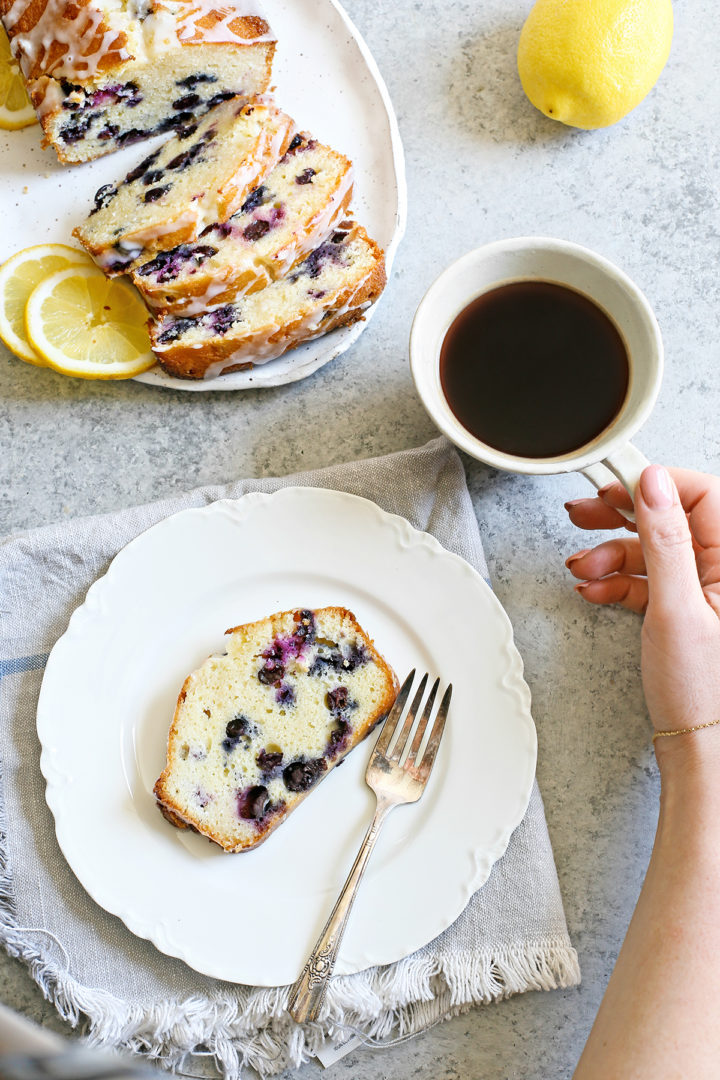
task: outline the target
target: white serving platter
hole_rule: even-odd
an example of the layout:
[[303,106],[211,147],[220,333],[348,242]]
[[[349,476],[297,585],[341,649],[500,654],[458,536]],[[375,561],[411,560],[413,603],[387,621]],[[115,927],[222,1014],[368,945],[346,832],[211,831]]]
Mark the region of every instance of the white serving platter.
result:
[[[407,200],[403,152],[397,122],[383,79],[364,41],[337,0],[263,0],[262,8],[279,40],[272,76],[276,99],[300,126],[353,160],[355,179],[353,214],[385,251],[388,273],[405,228]],[[0,176],[3,229],[0,241],[0,262],[28,245],[50,242],[72,243],[72,229],[83,220],[92,205],[96,189],[126,174],[157,142],[143,142],[89,164],[60,166],[52,149],[41,149],[38,125],[15,132],[0,131]],[[191,392],[245,389],[280,385],[301,380],[348,349],[367,326],[375,308],[371,308],[366,319],[308,343],[271,362],[248,371],[233,372],[211,380],[190,381],[171,377],[157,367],[137,377],[138,381]]]

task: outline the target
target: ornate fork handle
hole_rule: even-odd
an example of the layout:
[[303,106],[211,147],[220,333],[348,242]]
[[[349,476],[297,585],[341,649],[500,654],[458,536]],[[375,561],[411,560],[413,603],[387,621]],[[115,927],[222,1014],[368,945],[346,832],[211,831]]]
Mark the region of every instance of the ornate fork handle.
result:
[[434,762],[446,720],[453,687],[448,685],[434,720],[429,724],[440,679],[434,681],[416,728],[415,719],[419,712],[428,678],[427,673],[422,679],[403,721],[403,714],[415,676],[414,669],[404,682],[386,720],[369,761],[365,780],[378,799],[375,814],[346,882],[321,935],[301,975],[290,991],[287,1010],[298,1023],[317,1020],[322,1007],[353,902],[382,823],[393,806],[416,802],[422,796]]
[[395,803],[378,796],[377,808],[349,875],[325,926],[300,976],[291,989],[288,1001],[288,1012],[298,1022],[313,1021],[317,1019],[323,1004],[338,952],[354,900],[382,824]]

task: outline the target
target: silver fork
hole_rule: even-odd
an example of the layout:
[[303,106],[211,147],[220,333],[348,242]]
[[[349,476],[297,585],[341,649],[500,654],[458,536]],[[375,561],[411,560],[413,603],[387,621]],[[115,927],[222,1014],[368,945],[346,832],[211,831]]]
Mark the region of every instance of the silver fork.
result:
[[386,720],[371,756],[366,773],[366,782],[376,795],[377,802],[376,811],[346,882],[327,922],[300,976],[291,989],[288,1001],[288,1012],[298,1023],[316,1020],[322,1007],[354,899],[382,824],[394,806],[418,801],[424,790],[435,759],[446,720],[453,687],[448,685],[436,714],[423,755],[419,754],[430,719],[440,680],[435,679],[408,751],[407,744],[427,685],[428,675],[423,676],[394,743],[393,737],[397,731],[415,676],[414,669],[406,679]]

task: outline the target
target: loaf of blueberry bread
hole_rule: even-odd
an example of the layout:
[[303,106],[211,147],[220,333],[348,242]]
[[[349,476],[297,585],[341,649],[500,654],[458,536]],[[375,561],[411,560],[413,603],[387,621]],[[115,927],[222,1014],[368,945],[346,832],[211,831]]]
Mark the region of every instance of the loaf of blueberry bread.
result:
[[389,711],[398,692],[395,675],[351,613],[344,608],[288,611],[227,631],[227,653],[211,657],[187,678],[181,690],[169,734],[166,765],[153,790],[165,818],[178,827],[194,829],[230,852],[248,851],[263,842],[329,771],[355,747]]
[[380,296],[386,281],[383,252],[362,227],[350,221],[343,221],[331,235],[285,277],[260,290],[196,316],[163,316],[149,324],[152,349],[163,368],[171,374],[183,378],[212,378],[222,373],[261,364],[279,356],[294,346],[362,318],[365,311]]
[[269,84],[276,41],[253,0],[249,12],[244,0],[33,0],[0,0],[0,13],[44,131],[44,143],[52,145],[63,163],[86,161],[151,135],[169,131],[188,131],[202,113],[234,94],[246,100],[265,91]]
[[260,185],[251,191],[239,211],[226,221],[211,224],[201,232],[197,242],[181,244],[161,252],[135,269],[132,279],[152,309],[192,316],[258,289],[284,276],[316,247],[328,238],[337,223],[348,210],[352,191],[352,166],[348,159],[303,133],[295,135],[285,155]]
[[294,122],[269,99],[255,99],[245,104],[234,98],[215,107],[199,124],[177,134],[148,156],[117,185],[105,185],[96,193],[94,210],[74,234],[109,276],[122,273],[147,260],[152,252],[195,240],[208,225],[227,221],[243,204],[252,190],[256,188],[285,152],[294,135]]

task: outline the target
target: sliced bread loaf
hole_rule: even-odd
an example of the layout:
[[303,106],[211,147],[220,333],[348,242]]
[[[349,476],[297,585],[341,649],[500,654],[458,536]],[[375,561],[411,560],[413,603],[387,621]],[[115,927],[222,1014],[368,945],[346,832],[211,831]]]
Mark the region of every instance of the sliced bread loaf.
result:
[[287,276],[258,291],[194,317],[164,316],[150,323],[151,345],[160,363],[170,374],[185,378],[210,378],[225,372],[264,363],[281,355],[294,346],[362,318],[365,311],[380,296],[386,281],[383,252],[362,227],[346,220],[333,233]]
[[330,235],[339,219],[347,212],[352,192],[351,161],[303,133],[295,135],[285,155],[259,186],[251,191],[240,210],[225,222],[206,226],[196,242],[183,244],[162,252],[133,270],[133,281],[151,308],[169,313],[192,315],[259,289],[285,275]]
[[396,677],[351,612],[335,606],[321,609],[288,611],[227,631],[227,653],[211,657],[187,678],[180,693],[168,740],[167,765],[153,788],[160,808],[172,825],[196,830],[231,853],[257,848],[323,778],[352,750],[390,710],[397,693]]
[[207,225],[225,221],[241,207],[252,189],[257,187],[287,149],[294,132],[294,122],[269,99],[256,99],[246,104],[233,98],[217,106],[190,132],[179,133],[140,162],[119,185],[106,185],[95,194],[95,206],[86,221],[73,232],[108,276],[123,273],[148,260],[150,253],[195,240]]
[[44,143],[52,145],[63,163],[87,161],[148,136],[174,130],[187,131],[205,111],[235,94],[246,100],[264,92],[269,85],[276,42],[267,22],[252,3],[253,14],[242,4],[200,0],[29,0],[0,0],[0,13],[44,131]]

